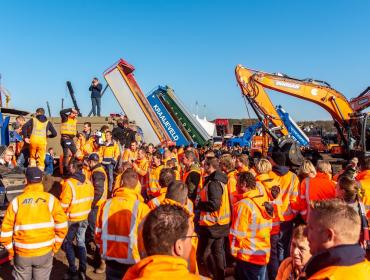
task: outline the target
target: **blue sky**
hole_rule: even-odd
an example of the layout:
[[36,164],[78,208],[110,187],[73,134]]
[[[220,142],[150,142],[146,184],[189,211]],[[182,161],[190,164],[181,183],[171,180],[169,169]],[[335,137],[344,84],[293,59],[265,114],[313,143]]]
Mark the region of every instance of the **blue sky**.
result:
[[[199,114],[204,115],[203,104],[206,104],[206,114],[209,119],[220,117],[248,117],[234,74],[236,64],[270,72],[281,72],[299,78],[314,78],[327,81],[349,98],[357,95],[370,84],[370,1],[224,1],[218,0],[170,1],[80,1],[13,1],[0,2],[0,71],[3,85],[12,93],[12,106],[32,111],[50,101],[53,116],[57,114],[61,106],[61,98],[66,99],[66,105],[72,105],[65,83],[69,79],[76,91],[78,101],[83,113],[87,114],[91,107],[88,87],[92,77],[97,76],[102,80],[103,71],[120,58],[124,58],[136,67],[136,78],[143,91],[147,93],[158,85],[170,85],[187,106],[194,112],[196,100],[199,104]],[[275,105],[280,104],[297,120],[330,119],[329,115],[319,107],[272,91],[270,95]],[[103,113],[120,112],[119,106],[110,91],[102,100]]]

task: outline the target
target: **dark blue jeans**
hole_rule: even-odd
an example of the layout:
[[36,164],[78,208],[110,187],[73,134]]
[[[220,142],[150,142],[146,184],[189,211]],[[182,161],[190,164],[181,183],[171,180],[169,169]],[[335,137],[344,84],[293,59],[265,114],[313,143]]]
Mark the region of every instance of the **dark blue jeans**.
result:
[[95,229],[96,223],[97,214],[98,210],[98,206],[93,206],[88,216],[88,228],[86,234],[86,243],[93,242],[94,242]]
[[100,116],[101,106],[101,98],[99,97],[93,97],[91,98],[92,102],[92,111],[94,116]]
[[77,243],[79,263],[79,270],[86,272],[87,255],[85,243],[85,235],[88,223],[86,219],[84,221],[69,223],[68,232],[64,241],[63,245],[69,265],[69,270],[73,272],[77,272],[77,268],[75,264],[75,253],[73,245],[73,241],[76,236]]
[[285,259],[290,256],[290,247],[291,239],[293,228],[293,221],[288,221],[284,222],[281,222],[280,227],[280,238],[278,243],[278,247],[279,261],[281,262]]
[[242,261],[237,259],[236,261],[235,274],[235,279],[238,280],[265,280],[266,278],[266,266],[263,266],[254,264],[247,262]]
[[267,266],[268,274],[268,278],[269,280],[273,280],[276,279],[276,278],[280,263],[279,258],[278,250],[279,234],[275,234],[270,236],[271,249],[270,258],[269,262]]
[[108,176],[108,187],[109,193],[112,193],[112,190],[114,178],[114,167],[115,167],[113,163],[109,164],[104,164],[104,166],[107,172]]

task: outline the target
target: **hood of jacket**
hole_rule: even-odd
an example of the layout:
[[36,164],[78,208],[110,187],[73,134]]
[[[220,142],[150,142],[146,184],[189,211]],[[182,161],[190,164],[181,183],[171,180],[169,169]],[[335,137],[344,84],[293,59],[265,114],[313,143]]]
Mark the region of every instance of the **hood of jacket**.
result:
[[113,190],[113,197],[128,197],[131,199],[138,200],[142,202],[144,202],[144,200],[142,196],[134,189],[131,189],[123,187],[116,188],[118,189]]
[[228,179],[226,174],[220,171],[216,170],[216,171],[210,174],[206,179],[206,184],[209,181],[218,181],[224,184],[226,184],[228,180]]
[[138,279],[190,279],[187,277],[191,277],[191,274],[189,273],[186,260],[179,257],[160,255],[153,255],[143,259],[138,263],[133,266],[128,270],[123,279],[125,280]]
[[289,168],[285,166],[281,166],[277,165],[272,167],[272,171],[276,173],[278,176],[282,176],[286,175],[289,171]]
[[86,179],[86,177],[82,172],[82,171],[78,172],[77,172],[71,175],[71,178],[73,178],[77,180],[82,183],[84,183]]
[[304,269],[307,278],[313,275],[317,272],[327,267],[332,266],[351,266],[364,261],[365,259],[365,252],[358,243],[351,245],[341,245],[331,248],[324,252],[318,254],[312,257]]
[[39,121],[43,123],[47,121],[47,117],[44,115],[37,115],[36,117]]

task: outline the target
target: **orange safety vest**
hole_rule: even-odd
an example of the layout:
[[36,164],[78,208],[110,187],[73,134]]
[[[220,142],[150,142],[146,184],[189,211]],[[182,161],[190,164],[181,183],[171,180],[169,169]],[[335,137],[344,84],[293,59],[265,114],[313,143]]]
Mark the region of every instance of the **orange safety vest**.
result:
[[67,218],[58,200],[52,195],[43,191],[44,186],[40,183],[26,185],[23,193],[13,199],[9,205],[3,221],[0,237],[0,242],[3,243],[11,256],[15,253],[24,257],[33,257],[46,255],[52,250],[55,254],[61,246],[68,229]]
[[140,252],[144,250],[139,242],[139,235],[141,235],[139,226],[150,210],[146,204],[141,201],[142,198],[134,190],[126,188],[119,188],[114,193],[112,198],[105,201],[98,210],[95,237],[103,259],[108,260],[112,260],[124,264],[134,264],[140,261]]
[[149,187],[147,190],[148,197],[149,196],[159,196],[161,188],[159,184],[159,178],[161,170],[165,167],[162,165],[159,166],[154,168],[153,167],[150,171],[149,178]]
[[269,262],[271,245],[270,244],[270,235],[272,227],[272,220],[269,216],[264,208],[263,203],[268,201],[267,194],[261,195],[259,188],[251,190],[243,194],[242,199],[237,202],[234,206],[233,211],[232,225],[231,225],[229,237],[231,249],[231,254],[237,259],[259,265],[265,265]]
[[94,173],[99,172],[103,173],[105,178],[104,183],[104,191],[102,196],[98,201],[96,204],[96,206],[100,206],[107,198],[108,194],[108,180],[107,175],[104,168],[101,166],[99,166],[99,167],[92,170],[91,175],[91,180]]
[[69,218],[69,221],[73,222],[77,222],[87,220],[89,214],[91,210],[91,206],[94,198],[94,188],[92,184],[89,180],[85,179],[83,183],[74,178],[70,178],[63,181],[62,184],[62,192],[60,196],[61,204],[62,207]]
[[76,118],[68,117],[67,121],[61,123],[60,134],[62,135],[66,135],[75,136],[77,133],[77,120]]
[[47,131],[46,131],[49,121],[43,122],[40,121],[36,118],[32,118],[33,126],[30,138],[30,142],[35,143],[40,143],[38,144],[45,143],[46,143]]
[[298,206],[299,192],[298,193],[299,187],[299,180],[296,174],[290,171],[282,176],[277,175],[275,172],[271,171],[269,175],[272,179],[277,178],[280,185],[280,198],[282,203],[281,206],[281,221],[291,221],[295,217],[299,210]]
[[256,180],[261,183],[265,190],[270,202],[273,204],[274,210],[274,216],[272,220],[272,228],[271,235],[279,234],[280,230],[280,221],[282,217],[281,210],[281,206],[282,204],[280,194],[275,198],[273,196],[272,192],[272,188],[275,186],[280,188],[279,182],[276,178],[272,178],[267,174],[259,174],[261,175],[257,175]]
[[[223,191],[220,208],[218,211],[210,212],[201,211],[200,214],[199,224],[202,226],[212,226],[216,224],[222,225],[226,225],[230,223],[230,210],[229,197],[226,185],[220,182],[222,186]],[[208,200],[208,184],[201,189],[199,194],[200,198],[200,201],[205,202],[209,201]]]
[[167,255],[154,255],[145,258],[135,265],[130,268],[129,269],[124,276],[123,280],[137,280],[135,279],[146,280],[182,279],[193,280],[209,279],[189,272],[188,268],[188,264],[186,260],[180,257],[171,256]]
[[357,175],[356,179],[359,183],[364,192],[363,199],[362,197],[362,202],[363,202],[368,220],[370,220],[370,170],[364,170]]
[[315,274],[308,278],[308,280],[316,280],[321,279],[336,280],[359,279],[357,280],[364,279],[369,279],[370,273],[370,262],[366,260],[365,261],[349,266],[330,266],[323,269],[315,273]]

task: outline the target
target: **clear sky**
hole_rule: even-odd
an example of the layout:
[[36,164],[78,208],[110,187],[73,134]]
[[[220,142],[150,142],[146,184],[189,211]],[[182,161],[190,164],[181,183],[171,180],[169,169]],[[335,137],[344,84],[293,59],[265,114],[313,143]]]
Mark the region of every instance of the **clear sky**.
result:
[[[200,116],[204,114],[203,104],[206,104],[206,114],[209,119],[228,117],[242,118],[248,116],[234,74],[234,68],[238,63],[254,69],[272,72],[280,72],[299,78],[314,78],[327,81],[349,98],[357,95],[370,84],[370,1],[319,1],[249,1],[215,0],[171,1],[167,0],[127,1],[84,1],[80,0],[60,1],[24,1],[11,0],[0,2],[0,71],[3,85],[12,93],[12,106],[32,111],[50,101],[53,116],[57,115],[61,105],[61,98],[66,99],[66,106],[72,104],[65,83],[68,79],[72,82],[83,114],[87,114],[91,107],[88,89],[92,78],[96,76],[103,80],[102,72],[121,57],[136,67],[135,76],[145,94],[158,85],[170,85],[191,111],[195,112],[195,104],[198,100]],[[319,107],[272,91],[271,96],[276,105],[280,104],[297,120],[329,119],[329,115]],[[119,106],[110,91],[102,100],[103,113],[120,112]]]

